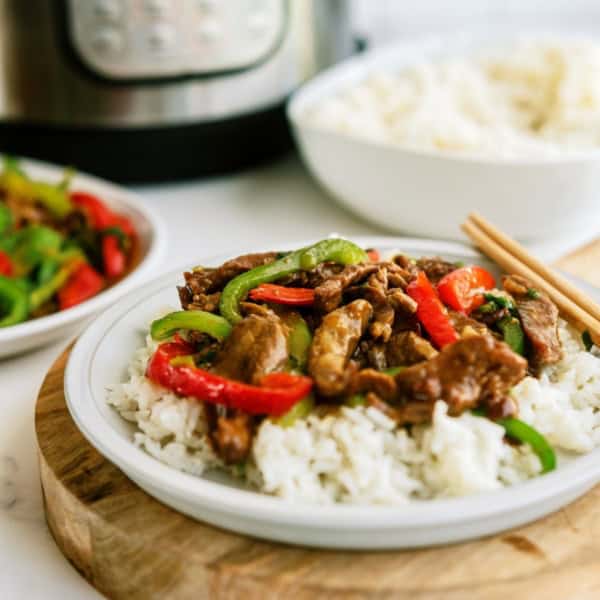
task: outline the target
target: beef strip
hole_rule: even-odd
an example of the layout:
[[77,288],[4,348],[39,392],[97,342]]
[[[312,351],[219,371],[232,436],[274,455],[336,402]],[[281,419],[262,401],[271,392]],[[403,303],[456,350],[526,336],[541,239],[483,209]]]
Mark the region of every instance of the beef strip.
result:
[[181,303],[184,310],[207,310],[211,308],[210,312],[214,311],[218,305],[218,298],[215,294],[221,290],[233,278],[249,270],[275,261],[280,253],[274,252],[243,255],[228,261],[217,268],[206,268],[200,267],[183,274],[187,285],[178,288]]
[[416,266],[425,272],[429,280],[434,284],[438,283],[444,276],[458,268],[456,264],[446,261],[439,257],[425,257],[416,261]]
[[372,306],[366,300],[358,299],[324,316],[321,324],[315,332],[309,353],[308,364],[308,372],[313,377],[317,391],[324,396],[329,397],[341,394],[347,385],[350,374],[347,369],[349,361],[368,325],[373,313]]
[[365,343],[365,347],[362,349],[366,360],[366,364],[380,371],[386,369],[388,366],[386,351],[386,345],[379,343],[373,343],[373,340]]
[[392,307],[397,311],[401,311],[409,315],[415,314],[417,310],[417,303],[400,288],[393,288],[388,291],[387,296],[387,300]]
[[398,254],[393,257],[392,262],[397,265],[409,274],[409,281],[413,279],[416,275],[419,269],[418,268],[415,261],[409,257],[403,254]]
[[408,273],[390,261],[377,264],[377,270],[370,274],[366,283],[349,287],[346,291],[348,297],[365,299],[370,302],[374,309],[373,320],[369,328],[369,334],[375,340],[385,343],[390,339],[397,314],[404,313],[412,314],[416,312],[416,302],[403,291],[407,281],[410,277]]
[[227,464],[235,464],[246,460],[250,453],[254,432],[254,426],[252,418],[249,414],[216,406],[212,404],[205,403],[205,413],[207,418],[209,439],[216,454]]
[[466,315],[449,309],[448,315],[451,322],[460,337],[468,337],[474,335],[491,335],[491,331],[486,326],[486,325]]
[[216,312],[218,308],[221,294],[221,292],[215,292],[211,294],[207,294],[203,293],[193,294],[187,286],[179,286],[178,291],[181,305],[184,310],[200,310],[208,312]]
[[205,333],[198,331],[189,330],[184,334],[187,341],[195,345],[195,350],[194,355],[197,363],[201,362],[204,363],[208,362],[211,363],[217,355],[221,345],[221,341],[215,339],[211,336]]
[[262,306],[264,314],[251,314],[235,325],[231,333],[223,345],[214,362],[214,371],[228,378],[255,384],[259,384],[263,376],[269,373],[282,370],[288,363],[287,329],[277,314]]
[[348,265],[339,273],[328,278],[315,288],[315,299],[314,303],[315,309],[323,313],[328,313],[340,306],[345,289],[351,285],[366,278],[370,274],[378,270],[379,266],[375,264],[364,263],[356,265]]
[[391,400],[395,397],[397,388],[394,378],[391,376],[371,368],[366,368],[355,373],[352,377],[347,390],[348,395],[352,395],[367,392],[373,392],[379,397],[385,400]]
[[392,334],[392,328],[395,317],[395,312],[390,304],[385,303],[374,307],[373,321],[369,328],[369,332],[372,338],[376,340],[380,340],[384,343],[388,341]]
[[412,331],[397,331],[391,338],[386,346],[386,361],[388,365],[397,366],[409,366],[435,357],[439,353],[429,342]]
[[294,287],[315,288],[322,284],[326,280],[340,273],[344,269],[344,265],[333,262],[323,262],[313,269],[309,271],[298,271],[280,279],[277,283],[281,285]]
[[503,276],[503,287],[513,298],[522,324],[525,335],[529,343],[530,362],[534,369],[538,369],[544,365],[556,363],[562,358],[562,351],[561,344],[558,334],[558,326],[559,310],[546,294],[538,290],[534,290],[530,283],[523,277],[517,275]]
[[441,399],[449,405],[448,413],[456,416],[469,409],[482,405],[486,407],[492,417],[508,416],[517,412],[517,408],[509,393],[510,389],[526,375],[527,363],[522,357],[516,354],[504,343],[490,336],[475,336],[462,339],[446,347],[435,357],[429,360],[405,369],[395,376],[398,391],[395,404],[402,413],[403,423],[420,423],[430,420],[435,402]]
[[374,392],[368,392],[365,397],[367,406],[375,408],[400,425],[425,423],[431,420],[432,413],[432,409],[430,405],[425,403],[412,403],[399,408],[391,405]]

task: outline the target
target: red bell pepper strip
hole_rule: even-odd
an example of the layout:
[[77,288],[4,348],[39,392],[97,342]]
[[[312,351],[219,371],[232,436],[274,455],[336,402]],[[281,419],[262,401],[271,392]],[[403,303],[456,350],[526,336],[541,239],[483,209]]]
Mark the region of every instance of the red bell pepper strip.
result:
[[120,247],[120,242],[117,236],[113,235],[105,235],[102,240],[102,251],[104,274],[109,278],[114,278],[118,277],[124,273],[126,265],[126,258],[124,253]]
[[312,378],[286,373],[272,373],[265,376],[258,386],[251,385],[228,379],[205,370],[190,366],[173,359],[194,353],[194,346],[182,341],[176,341],[160,344],[148,363],[146,375],[149,379],[181,395],[194,397],[199,400],[222,405],[252,414],[265,414],[277,416],[284,414],[296,403],[309,394],[312,387]]
[[367,254],[368,256],[370,261],[375,263],[380,261],[381,259],[379,251],[375,249],[369,249],[367,250]]
[[108,228],[113,224],[114,218],[114,213],[100,200],[95,196],[86,192],[71,192],[70,196],[72,203],[84,210],[90,222],[91,227],[97,230]]
[[73,204],[83,209],[87,216],[91,227],[96,230],[100,231],[108,228],[115,227],[120,228],[125,235],[132,237],[136,234],[135,228],[130,220],[126,217],[115,213],[103,202],[93,194],[86,192],[75,191],[70,193],[70,198]]
[[267,283],[263,283],[250,291],[249,294],[250,299],[256,301],[263,301],[286,305],[301,306],[310,306],[314,303],[315,293],[313,289],[307,288],[293,288]]
[[126,236],[133,237],[137,234],[131,221],[126,217],[122,215],[113,214],[113,222],[110,227],[115,227],[121,229]]
[[58,292],[58,297],[60,310],[64,310],[79,304],[84,301],[94,296],[102,290],[104,286],[104,280],[100,274],[96,271],[87,263],[82,263],[72,275],[64,286]]
[[459,337],[449,318],[447,310],[440,300],[435,289],[423,271],[419,271],[415,279],[407,286],[406,293],[417,302],[417,309],[416,316],[427,332],[435,345],[440,348],[457,341]]
[[13,275],[14,270],[11,258],[6,252],[0,251],[0,275],[4,276],[9,277]]
[[438,294],[443,303],[449,307],[464,314],[468,314],[483,304],[485,300],[483,294],[478,291],[493,289],[496,284],[495,280],[492,274],[484,268],[477,266],[467,266],[455,270],[449,273],[440,280],[437,285]]

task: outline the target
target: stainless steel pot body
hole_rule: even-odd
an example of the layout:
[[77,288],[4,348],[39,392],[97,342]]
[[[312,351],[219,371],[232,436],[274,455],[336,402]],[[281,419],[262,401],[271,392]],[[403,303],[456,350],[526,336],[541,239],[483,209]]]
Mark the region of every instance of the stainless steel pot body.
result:
[[345,0],[0,0],[0,121],[38,123],[60,126],[154,127],[211,122],[260,111],[279,103],[306,78],[352,52],[348,10]]

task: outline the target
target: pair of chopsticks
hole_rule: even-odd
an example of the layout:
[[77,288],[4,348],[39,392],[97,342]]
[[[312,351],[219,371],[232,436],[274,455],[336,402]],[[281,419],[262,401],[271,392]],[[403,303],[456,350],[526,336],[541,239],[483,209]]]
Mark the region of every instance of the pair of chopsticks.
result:
[[565,278],[545,265],[529,253],[525,248],[495,227],[480,215],[476,213],[471,213],[461,228],[479,249],[494,261],[507,273],[520,275],[526,278],[533,286],[545,292],[557,306],[562,316],[580,331],[588,330],[594,342],[600,341],[600,306],[587,295],[576,287]]

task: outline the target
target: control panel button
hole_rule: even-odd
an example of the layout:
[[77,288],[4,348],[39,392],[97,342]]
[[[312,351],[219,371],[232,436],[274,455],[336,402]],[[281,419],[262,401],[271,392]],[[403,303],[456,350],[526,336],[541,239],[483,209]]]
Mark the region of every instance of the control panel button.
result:
[[116,22],[121,18],[123,12],[123,8],[120,0],[94,0],[93,9],[93,13],[96,18],[100,20],[104,20]]
[[176,37],[176,33],[173,27],[167,24],[157,24],[150,28],[147,39],[149,48],[156,53],[163,53],[169,51],[174,45]]
[[91,39],[91,44],[95,51],[104,55],[111,55],[119,53],[124,48],[124,40],[122,34],[118,29],[111,27],[103,27],[94,32]]
[[64,0],[68,9],[68,33],[74,49],[89,68],[106,77],[120,79],[168,78],[184,75],[198,76],[253,68],[279,51],[279,43],[286,30],[288,0],[170,0]]

